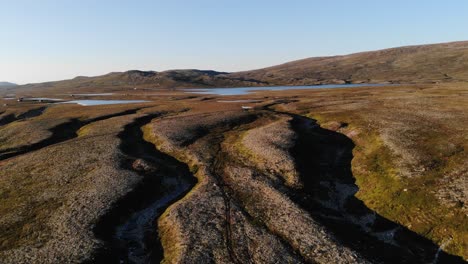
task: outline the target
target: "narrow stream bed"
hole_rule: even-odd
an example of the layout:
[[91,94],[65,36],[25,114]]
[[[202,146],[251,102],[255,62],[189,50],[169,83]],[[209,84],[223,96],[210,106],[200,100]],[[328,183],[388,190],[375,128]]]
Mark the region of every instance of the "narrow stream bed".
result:
[[138,118],[132,123],[126,126],[119,136],[122,141],[120,148],[126,156],[121,165],[125,169],[133,171],[143,176],[143,180],[133,190],[114,205],[113,209],[102,218],[96,226],[95,231],[96,236],[105,242],[106,247],[98,253],[92,262],[99,263],[159,263],[163,258],[162,246],[159,240],[157,228],[157,218],[173,203],[184,196],[196,184],[196,179],[191,173],[187,165],[157,150],[153,144],[144,140],[141,128],[159,115],[155,114]]

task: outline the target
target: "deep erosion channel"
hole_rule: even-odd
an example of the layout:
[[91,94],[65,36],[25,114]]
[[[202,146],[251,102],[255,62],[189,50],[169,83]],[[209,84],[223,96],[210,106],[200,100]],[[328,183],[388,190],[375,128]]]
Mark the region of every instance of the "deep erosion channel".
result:
[[[136,113],[141,108],[138,108],[117,113],[98,117],[82,121],[78,119],[72,119],[66,123],[60,124],[50,129],[52,135],[49,137],[36,143],[6,150],[0,151],[0,161],[3,160],[31,152],[51,145],[66,141],[77,137],[79,135],[77,133],[80,128],[91,123],[115,117],[127,115]],[[41,114],[44,109],[41,109]],[[33,116],[29,115],[28,118]],[[37,108],[36,111],[40,111]]]
[[97,237],[105,242],[105,246],[97,253],[92,262],[99,263],[159,263],[163,258],[163,250],[158,236],[157,225],[157,220],[167,207],[185,195],[196,184],[196,179],[192,174],[186,164],[180,162],[173,157],[158,151],[154,145],[144,140],[141,128],[159,115],[155,114],[142,117],[127,125],[119,135],[121,142],[120,148],[126,157],[122,161],[121,165],[124,169],[134,171],[143,177],[142,181],[128,194],[116,203],[113,207],[97,224],[94,231]]
[[296,143],[291,152],[304,185],[303,192],[293,194],[292,198],[305,209],[318,221],[328,228],[343,244],[357,251],[373,262],[384,263],[464,263],[462,258],[448,254],[431,241],[402,226],[383,217],[369,208],[353,195],[358,191],[351,169],[352,151],[354,147],[352,140],[339,133],[321,128],[313,119],[287,113],[282,113],[293,117],[291,125],[297,136]]

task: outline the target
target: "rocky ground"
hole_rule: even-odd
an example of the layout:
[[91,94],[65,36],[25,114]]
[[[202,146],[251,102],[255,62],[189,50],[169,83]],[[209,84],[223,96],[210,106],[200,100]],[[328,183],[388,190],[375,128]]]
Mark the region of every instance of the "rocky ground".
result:
[[[467,129],[468,89],[465,83],[343,89],[264,92],[231,98],[257,100],[253,102],[222,102],[219,96],[189,95],[179,92],[132,95],[132,99],[148,99],[150,103],[101,106],[58,105],[39,103],[8,103],[0,117],[0,263],[101,263],[105,261],[138,263],[145,262],[187,263],[463,263],[468,257],[467,174],[466,141]],[[253,106],[251,110],[241,110],[242,105]]]

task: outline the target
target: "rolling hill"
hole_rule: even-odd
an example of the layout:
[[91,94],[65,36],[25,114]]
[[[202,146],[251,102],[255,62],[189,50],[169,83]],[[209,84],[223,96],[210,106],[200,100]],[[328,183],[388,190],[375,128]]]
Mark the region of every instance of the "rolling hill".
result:
[[244,86],[263,86],[268,84],[253,80],[244,80],[241,78],[230,77],[228,73],[205,70],[191,70],[171,70],[162,72],[133,70],[124,72],[115,72],[100,76],[92,77],[85,77],[81,76],[70,80],[32,84],[25,85],[21,87],[24,90],[44,89],[53,90],[76,90],[101,89],[106,91],[139,88],[168,88],[166,89],[185,87],[193,88],[200,87],[213,87]]
[[309,58],[262,69],[231,74],[230,77],[239,77],[259,80],[277,85],[279,84],[298,85],[330,83],[379,83],[386,82],[403,83],[426,82],[468,81],[468,41],[437,44],[401,47],[376,51],[357,53],[351,55]]
[[410,46],[338,56],[308,58],[262,69],[232,73],[220,72],[209,70],[173,70],[158,72],[133,70],[125,72],[115,72],[100,76],[92,77],[79,77],[69,80],[24,85],[18,87],[23,91],[33,91],[37,89],[63,92],[80,90],[84,91],[89,90],[114,91],[137,88],[160,88],[164,89],[181,88],[216,87],[263,86],[288,85],[309,85],[339,83],[419,83],[468,81],[468,41],[437,44]]

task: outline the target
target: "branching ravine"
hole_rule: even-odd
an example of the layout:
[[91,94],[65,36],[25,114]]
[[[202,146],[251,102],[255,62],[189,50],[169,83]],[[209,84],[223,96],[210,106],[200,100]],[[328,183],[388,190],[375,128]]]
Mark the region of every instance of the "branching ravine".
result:
[[[220,124],[203,131],[189,145],[196,143],[209,144],[205,159],[209,174],[219,188],[224,206],[224,242],[231,263],[253,263],[248,248],[237,248],[235,235],[237,230],[232,214],[234,210],[238,210],[247,217],[248,221],[257,221],[246,210],[224,178],[224,171],[227,165],[235,165],[236,161],[223,148],[227,135],[239,133],[262,115],[269,116],[273,119],[278,115],[285,115],[292,118],[291,127],[297,136],[297,140],[291,152],[304,185],[300,191],[281,187],[281,191],[302,208],[316,221],[322,225],[344,246],[353,249],[370,262],[393,263],[418,263],[431,262],[435,256],[438,263],[450,262],[454,263],[463,262],[460,258],[447,254],[430,241],[401,226],[382,217],[367,207],[353,195],[357,191],[351,171],[352,149],[354,145],[350,139],[341,134],[321,128],[311,119],[291,113],[276,111],[267,107],[264,112],[260,110],[254,114],[255,118],[232,123]],[[141,183],[114,205],[112,209],[100,220],[95,229],[96,236],[105,242],[105,247],[95,255],[91,262],[132,263],[155,263],[162,260],[164,253],[159,241],[156,221],[166,208],[186,195],[195,185],[195,177],[191,174],[187,165],[168,155],[157,150],[154,145],[144,140],[141,128],[160,115],[156,114],[142,117],[129,124],[119,136],[123,142],[120,147],[126,158],[122,160],[122,168],[136,172],[143,177]],[[269,233],[284,243],[294,255],[301,255],[283,238],[265,226]],[[360,218],[371,217],[371,222],[360,223]],[[386,232],[391,232],[391,241],[382,236]],[[324,192],[329,201],[324,200]],[[336,205],[330,207],[330,202]]]
[[[156,263],[163,260],[164,253],[158,237],[158,232],[156,224],[158,218],[168,207],[184,197],[194,186],[196,181],[186,164],[160,151],[152,144],[143,139],[142,127],[150,123],[153,119],[162,118],[175,118],[172,113],[158,113],[137,118],[132,123],[127,125],[119,135],[121,142],[120,148],[125,156],[120,166],[124,169],[133,171],[143,177],[140,183],[124,197],[119,200],[105,216],[101,218],[94,230],[97,237],[104,241],[106,246],[99,251],[90,261],[94,263],[106,262],[125,263]],[[232,248],[231,228],[231,200],[228,194],[221,188],[226,211],[225,217],[226,221],[226,244],[232,261],[236,263],[245,263],[237,258],[235,252]],[[198,135],[196,141],[207,136],[211,139],[212,146],[218,146],[217,142],[222,142],[223,133],[231,129],[232,123],[222,124],[213,131],[205,131]],[[251,122],[253,118],[248,118],[233,123]],[[218,186],[223,186],[220,180]]]

